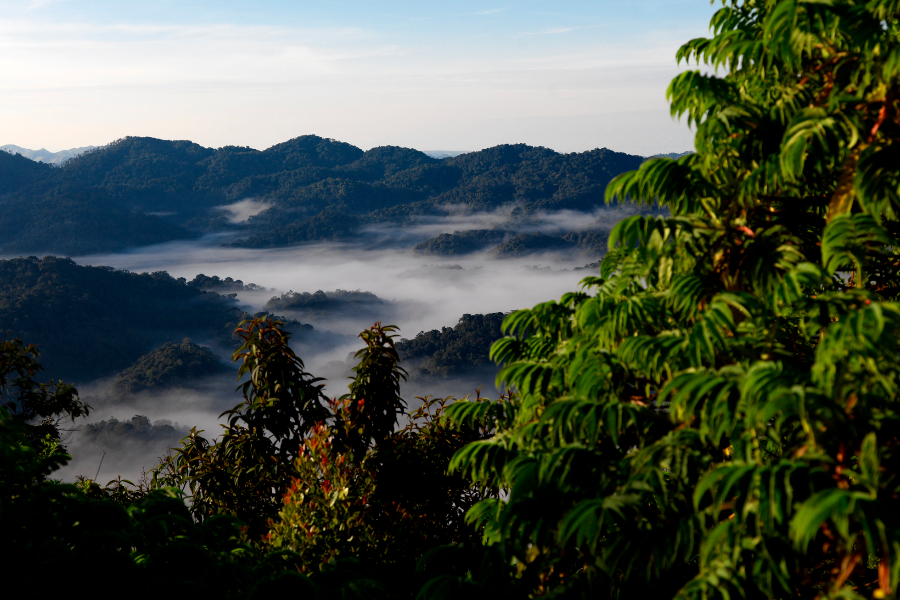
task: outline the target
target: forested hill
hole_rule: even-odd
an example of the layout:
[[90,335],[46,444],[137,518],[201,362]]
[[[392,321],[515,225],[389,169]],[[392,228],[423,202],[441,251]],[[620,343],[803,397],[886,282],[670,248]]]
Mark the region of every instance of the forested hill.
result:
[[[192,336],[199,341],[218,344],[227,359],[234,344],[232,334],[238,323],[249,316],[238,308],[235,300],[212,291],[201,291],[202,285],[218,278],[199,277],[190,282],[182,278],[176,279],[164,272],[138,274],[106,267],[79,266],[69,259],[31,257],[0,261],[0,340],[7,333],[38,346],[44,366],[53,377],[81,383],[120,371],[163,344]],[[299,342],[315,334],[311,326],[288,320],[285,324]]]
[[[116,376],[112,389],[118,397],[146,390],[155,390],[189,383],[197,379],[229,371],[225,362],[208,349],[195,344],[188,338],[184,338],[180,343],[168,342],[157,349],[141,357],[132,365]],[[236,371],[238,367],[234,366],[231,370]]]
[[496,366],[489,358],[490,348],[493,342],[503,336],[501,325],[505,315],[501,312],[482,315],[463,314],[456,326],[418,333],[412,340],[402,339],[397,344],[397,350],[406,367],[417,375],[436,376],[454,376],[477,370],[496,370]]
[[245,246],[264,247],[351,235],[357,227],[368,222],[402,221],[414,215],[442,215],[452,204],[470,210],[485,210],[516,201],[524,214],[535,210],[590,209],[602,204],[605,187],[614,175],[638,168],[643,158],[603,149],[567,154],[521,144],[500,146],[438,160],[416,150],[389,146],[363,150],[349,144],[312,135],[302,136],[261,151],[243,147],[206,148],[191,142],[128,137],[80,155],[55,168],[15,155],[0,152],[0,253],[49,252],[75,254],[111,250],[183,238],[233,227],[216,207],[252,197],[271,206],[247,223]]

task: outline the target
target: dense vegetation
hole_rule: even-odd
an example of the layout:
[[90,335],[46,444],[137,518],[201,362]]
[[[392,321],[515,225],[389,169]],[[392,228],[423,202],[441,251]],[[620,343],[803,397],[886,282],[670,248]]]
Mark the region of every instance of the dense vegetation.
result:
[[234,293],[244,291],[265,291],[265,288],[252,283],[244,284],[242,280],[235,280],[229,277],[222,279],[217,275],[207,276],[201,273],[196,276],[192,281],[186,282],[188,286],[197,288],[203,291],[212,291],[221,293],[226,292]]
[[413,339],[401,339],[396,346],[401,359],[408,364],[415,374],[430,376],[450,376],[480,370],[497,368],[489,357],[491,345],[503,336],[501,326],[504,316],[503,312],[483,315],[464,314],[454,327],[442,327],[440,331],[419,332]]
[[346,318],[362,318],[373,321],[382,319],[388,303],[372,293],[359,290],[337,290],[326,292],[319,290],[313,293],[289,291],[278,296],[273,297],[265,304],[265,309],[271,312],[279,314],[287,314],[304,319],[314,319],[328,316]]
[[[359,227],[362,222],[359,217],[332,210],[326,209],[312,217],[290,222],[286,225],[267,227],[250,238],[232,243],[237,247],[258,248],[285,246],[314,241],[328,241],[349,238]],[[271,215],[264,215],[255,217],[255,222],[259,223],[261,218],[275,218]]]
[[184,384],[196,379],[223,373],[227,369],[219,357],[209,350],[192,342],[188,337],[179,343],[167,342],[157,349],[139,358],[135,363],[118,374],[114,381],[113,388],[115,395],[126,395],[148,390],[156,390]]
[[609,232],[605,229],[591,229],[556,235],[537,232],[516,234],[511,231],[494,229],[484,230],[457,231],[452,234],[440,234],[416,245],[414,250],[424,254],[448,256],[461,255],[483,250],[489,246],[494,245],[490,250],[491,254],[499,258],[507,258],[521,256],[532,253],[558,250],[577,251],[589,255],[600,256],[605,252]]
[[101,450],[105,453],[98,456],[98,470],[101,465],[115,469],[129,458],[138,455],[161,457],[165,456],[170,448],[178,445],[180,441],[188,432],[185,428],[165,420],[151,421],[147,416],[135,415],[131,419],[123,420],[112,418],[86,424],[80,432],[79,443],[80,447],[75,452],[83,452],[86,445]]
[[[0,504],[4,562],[29,578],[54,565],[60,577],[95,560],[114,570],[109,580],[117,584],[167,573],[168,581],[186,590],[215,589],[223,598],[291,592],[321,598],[413,597],[426,578],[415,571],[422,556],[437,545],[452,543],[478,544],[478,532],[467,525],[463,515],[477,500],[497,494],[447,470],[451,455],[465,444],[491,434],[480,426],[448,427],[441,418],[446,400],[426,400],[400,430],[397,419],[406,412],[398,385],[405,376],[392,345],[391,327],[375,326],[361,334],[364,342],[348,396],[329,401],[322,395],[320,381],[309,375],[287,344],[289,336],[277,322],[257,318],[237,330],[245,343],[234,355],[247,379],[242,388],[245,400],[231,411],[221,437],[211,442],[194,429],[149,478],[136,484],[117,479],[102,487],[91,479],[80,479],[77,487],[48,480],[53,468],[67,461],[53,430],[42,437],[34,434],[33,416],[78,417],[88,410],[70,389],[38,384],[34,349],[12,342],[0,346],[0,400],[19,412],[0,407]],[[101,438],[122,429],[137,429],[149,444],[172,428],[138,416],[127,422],[108,420],[91,426],[89,434]],[[189,493],[189,508],[180,498]]]
[[[190,336],[214,341],[226,347],[234,347],[233,332],[238,323],[249,316],[237,307],[233,299],[210,290],[260,289],[252,284],[200,275],[189,283],[183,278],[175,279],[165,272],[135,274],[106,267],[78,266],[72,260],[48,256],[42,259],[34,257],[0,260],[0,330],[30,341],[40,348],[45,366],[53,373],[66,379],[84,382],[119,372],[162,344]],[[327,340],[316,334],[311,326],[288,320],[287,325],[303,338],[327,345]]]
[[[332,564],[307,578],[285,568],[287,562],[277,553],[264,554],[242,539],[241,524],[232,517],[218,516],[196,523],[177,490],[140,488],[118,480],[102,488],[91,480],[81,480],[78,485],[62,484],[48,477],[69,458],[58,442],[58,433],[47,432],[44,421],[56,418],[74,418],[86,412],[70,390],[36,382],[40,369],[34,349],[6,340],[0,342],[0,443],[0,533],[4,542],[0,547],[0,559],[17,579],[44,594],[70,594],[72,582],[80,573],[100,571],[103,586],[128,589],[135,598],[151,598],[159,591],[144,582],[164,579],[184,593],[213,593],[222,598],[268,597],[302,590],[309,598],[374,597],[366,591],[381,589],[356,563]],[[45,419],[37,426],[32,424],[34,416]]]
[[668,214],[666,210],[656,205],[639,206],[626,204],[617,206],[614,213],[600,212],[595,224],[584,223],[585,227],[572,231],[557,233],[541,232],[542,227],[547,227],[549,223],[541,223],[550,214],[525,212],[521,207],[514,209],[507,221],[490,229],[481,229],[443,233],[421,242],[414,247],[415,251],[424,254],[448,256],[461,255],[486,250],[493,256],[500,258],[508,258],[549,251],[563,251],[567,253],[598,257],[606,252],[609,231],[618,219],[638,214],[657,216]]
[[215,293],[205,293],[163,272],[137,274],[104,267],[78,266],[71,260],[47,256],[42,259],[31,257],[0,261],[0,322],[3,330],[38,344],[48,369],[64,378],[86,381],[122,370],[159,344],[188,335],[204,334],[228,341],[242,314],[232,301]]
[[610,183],[606,197],[666,204],[672,216],[630,216],[615,227],[598,276],[586,277],[580,290],[506,318],[508,337],[495,343],[491,356],[504,364],[498,377],[521,394],[498,405],[458,403],[447,411],[454,422],[493,417],[499,433],[490,440],[470,445],[454,457],[452,468],[510,492],[508,498],[483,500],[468,513],[495,557],[523,567],[511,578],[493,578],[475,562],[456,590],[473,587],[493,595],[635,598],[896,598],[900,577],[900,522],[897,518],[900,414],[897,409],[900,368],[900,238],[900,160],[900,7],[894,2],[728,1],[713,17],[714,38],[689,41],[678,55],[719,68],[684,72],[668,88],[673,112],[696,124],[696,153],[677,159],[655,158]]
[[508,258],[536,252],[542,252],[556,250],[581,250],[585,254],[599,257],[605,252],[607,239],[609,234],[608,230],[586,230],[577,232],[571,232],[561,235],[546,235],[539,232],[519,234],[500,244],[491,250],[492,254],[500,258]]
[[234,147],[210,149],[189,142],[130,137],[84,153],[55,168],[14,155],[0,152],[0,253],[50,251],[58,253],[81,254],[192,237],[199,232],[233,228],[214,207],[250,197],[265,201],[271,207],[249,220],[248,238],[236,244],[251,247],[269,247],[312,241],[354,237],[364,223],[403,221],[415,215],[447,215],[446,204],[461,205],[470,210],[486,210],[517,201],[524,211],[594,208],[602,203],[603,190],[613,176],[638,166],[642,158],[601,149],[578,154],[559,154],[548,149],[509,144],[439,161],[415,150],[383,146],[365,152],[351,145],[315,136],[302,136],[263,151]]
[[20,189],[47,179],[50,175],[52,169],[49,165],[31,160],[21,155],[4,152],[0,152],[0,179],[3,183],[0,193],[6,193],[10,191]]
[[[685,71],[669,87],[672,111],[696,124],[696,154],[649,160],[610,183],[606,197],[668,205],[671,216],[630,216],[613,229],[599,275],[584,278],[581,289],[504,318],[505,337],[493,343],[491,357],[502,366],[497,379],[516,391],[497,400],[428,401],[405,429],[396,430],[405,407],[398,390],[404,376],[390,326],[366,329],[348,395],[329,401],[288,344],[288,335],[277,322],[257,318],[238,329],[244,402],[228,413],[222,437],[210,442],[194,430],[157,472],[148,490],[82,481],[80,491],[45,479],[60,456],[51,420],[87,411],[69,385],[37,383],[33,349],[13,341],[0,345],[0,391],[10,410],[0,410],[0,496],[6,567],[23,577],[60,564],[63,576],[99,561],[136,580],[155,577],[192,592],[205,580],[221,596],[292,592],[321,597],[479,598],[896,599],[900,580],[898,385],[900,378],[900,159],[900,6],[895,2],[732,0],[714,15],[713,38],[692,40],[678,53],[721,70]],[[190,510],[176,500],[179,488],[190,494]]]
[[468,254],[485,248],[490,245],[501,242],[511,233],[501,229],[478,229],[480,230],[456,231],[452,234],[442,233],[418,244],[414,247],[415,251],[425,254],[449,256]]

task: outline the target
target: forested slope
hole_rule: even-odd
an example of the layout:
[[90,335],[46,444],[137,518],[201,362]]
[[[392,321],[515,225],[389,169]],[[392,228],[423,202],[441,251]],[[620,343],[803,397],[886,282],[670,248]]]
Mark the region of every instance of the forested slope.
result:
[[186,384],[196,379],[223,373],[229,370],[223,360],[207,348],[201,347],[188,338],[184,338],[180,343],[168,342],[155,350],[141,357],[134,363],[116,376],[113,389],[116,395],[121,396],[147,390],[156,390]]
[[442,327],[440,331],[434,330],[419,333],[412,339],[401,339],[396,346],[401,359],[416,375],[452,376],[482,369],[495,369],[496,365],[489,358],[491,344],[502,336],[501,325],[504,317],[503,313],[482,314],[464,314],[454,327]]
[[[200,275],[190,282],[163,272],[137,274],[106,267],[79,266],[69,259],[48,256],[41,259],[34,257],[0,260],[0,339],[6,333],[37,345],[46,368],[57,377],[84,383],[97,377],[111,375],[141,360],[140,373],[123,374],[135,385],[167,383],[167,378],[152,375],[152,363],[162,361],[160,345],[190,337],[220,345],[227,356],[234,344],[233,331],[241,321],[252,316],[239,308],[234,298],[209,290],[259,289],[255,285]],[[286,319],[285,323],[299,340],[322,345],[329,343],[327,336],[296,320]],[[203,364],[204,373],[213,367],[207,352],[196,347],[191,354]],[[170,348],[174,352],[181,347],[183,342]]]
[[[697,153],[676,159],[659,157],[612,181],[606,195],[668,205],[671,215],[628,217],[616,226],[599,272],[570,293],[505,316],[505,334],[491,346],[510,391],[496,399],[428,400],[401,425],[404,408],[394,326],[366,328],[346,396],[330,400],[288,344],[289,335],[269,319],[258,319],[240,329],[242,373],[253,373],[220,436],[213,441],[192,433],[163,463],[147,486],[81,481],[77,489],[47,478],[67,459],[51,420],[84,416],[88,410],[70,386],[40,386],[30,348],[0,340],[0,391],[0,494],[4,519],[0,561],[19,579],[62,593],[103,564],[106,588],[122,589],[136,581],[165,581],[169,588],[224,598],[301,597],[322,599],[601,598],[681,600],[894,599],[900,586],[900,485],[900,352],[900,103],[900,4],[885,1],[735,2],[715,12],[712,39],[696,38],[678,50],[678,59],[696,58],[704,70],[682,70],[668,88],[673,112],[695,125]],[[148,429],[146,418],[104,426]],[[445,347],[439,344],[419,339],[423,357]]]
[[243,315],[233,300],[215,293],[202,291],[163,272],[137,274],[105,267],[80,266],[68,259],[49,257],[42,259],[30,257],[0,261],[0,329],[37,345],[47,368],[58,377],[79,381],[83,381],[123,369],[160,343],[194,334],[230,340],[231,332]]
[[261,151],[243,147],[205,148],[191,142],[128,137],[80,155],[55,168],[4,152],[0,157],[0,253],[45,252],[80,254],[196,237],[199,233],[233,228],[214,207],[253,197],[270,206],[242,226],[247,236],[237,245],[267,247],[354,236],[365,223],[401,222],[417,215],[447,215],[449,210],[489,210],[515,202],[523,213],[564,209],[589,210],[603,204],[603,190],[614,175],[638,167],[643,158],[603,149],[567,154],[521,144],[504,145],[445,159],[436,159],[416,150],[389,146],[364,151],[348,144],[315,136],[302,136]]

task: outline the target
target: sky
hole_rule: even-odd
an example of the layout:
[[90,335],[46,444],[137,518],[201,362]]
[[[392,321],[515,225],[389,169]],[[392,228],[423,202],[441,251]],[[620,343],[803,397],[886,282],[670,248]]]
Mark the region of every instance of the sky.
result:
[[529,143],[568,153],[602,147],[642,155],[692,149],[691,130],[670,118],[665,93],[669,80],[686,67],[675,63],[676,49],[689,39],[708,35],[708,22],[716,8],[706,0],[523,0],[505,2],[445,1],[293,1],[253,0],[176,1],[0,0],[0,143],[53,151],[108,142],[130,135],[189,140],[210,147],[237,145],[262,149],[300,135],[315,134],[347,142],[365,149],[388,144],[427,150],[471,151],[503,143]]

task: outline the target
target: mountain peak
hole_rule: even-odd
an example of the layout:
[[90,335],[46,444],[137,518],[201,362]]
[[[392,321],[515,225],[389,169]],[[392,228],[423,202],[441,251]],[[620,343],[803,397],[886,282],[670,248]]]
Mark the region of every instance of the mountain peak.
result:
[[12,144],[0,146],[0,150],[13,154],[20,154],[25,157],[35,161],[50,164],[61,164],[82,153],[97,147],[95,146],[87,146],[58,151],[59,152],[51,152],[43,148],[36,150],[29,149]]

